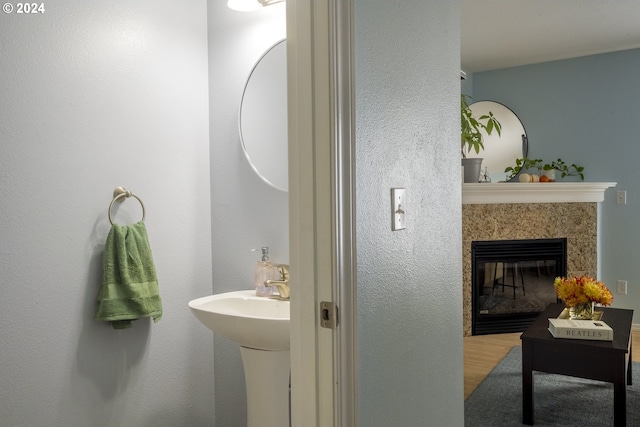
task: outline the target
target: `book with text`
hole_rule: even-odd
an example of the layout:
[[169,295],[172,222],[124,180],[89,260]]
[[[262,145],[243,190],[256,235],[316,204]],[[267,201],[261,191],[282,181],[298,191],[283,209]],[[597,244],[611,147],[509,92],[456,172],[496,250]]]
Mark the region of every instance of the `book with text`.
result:
[[556,338],[590,340],[613,341],[613,330],[604,322],[600,320],[579,320],[565,319],[549,318],[549,332]]

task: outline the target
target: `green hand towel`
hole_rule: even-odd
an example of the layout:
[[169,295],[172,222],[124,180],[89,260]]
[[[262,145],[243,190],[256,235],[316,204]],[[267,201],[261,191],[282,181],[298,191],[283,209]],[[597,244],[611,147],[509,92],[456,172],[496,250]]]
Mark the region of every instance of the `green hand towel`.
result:
[[156,272],[148,239],[146,228],[142,221],[134,224],[123,226],[114,224],[109,232],[105,245],[103,257],[103,270],[102,285],[97,300],[97,310],[95,318],[99,320],[110,321],[114,329],[132,328],[132,320],[147,317],[152,317],[156,323],[162,317],[162,307],[159,292]]

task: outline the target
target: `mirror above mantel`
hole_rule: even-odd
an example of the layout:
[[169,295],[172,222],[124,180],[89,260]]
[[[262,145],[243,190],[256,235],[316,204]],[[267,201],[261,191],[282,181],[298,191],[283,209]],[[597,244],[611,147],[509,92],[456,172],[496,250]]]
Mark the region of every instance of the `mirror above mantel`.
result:
[[469,107],[474,117],[479,117],[492,113],[502,126],[501,136],[494,132],[490,135],[483,131],[483,141],[484,149],[476,157],[483,157],[482,166],[482,172],[486,170],[490,179],[494,183],[506,180],[507,174],[504,169],[514,165],[516,159],[526,157],[528,153],[528,139],[524,126],[516,114],[509,107],[494,101],[485,100],[472,103]]

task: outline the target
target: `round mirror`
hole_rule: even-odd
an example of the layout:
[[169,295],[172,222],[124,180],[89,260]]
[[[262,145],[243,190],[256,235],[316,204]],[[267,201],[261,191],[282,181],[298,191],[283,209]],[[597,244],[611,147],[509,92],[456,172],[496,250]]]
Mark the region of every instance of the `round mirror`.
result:
[[247,81],[241,100],[239,118],[240,138],[244,152],[251,166],[264,181],[275,188],[286,192],[288,188],[288,154],[287,131],[287,86],[286,63],[286,42],[282,40],[267,50],[255,65]]
[[479,101],[469,105],[474,117],[478,117],[492,112],[503,128],[499,137],[495,131],[489,136],[483,131],[484,143],[483,141],[484,149],[478,156],[483,158],[482,167],[483,173],[486,168],[492,183],[505,181],[508,174],[503,171],[510,166],[515,166],[515,159],[527,157],[528,147],[526,132],[523,125],[513,111],[504,105],[493,101]]

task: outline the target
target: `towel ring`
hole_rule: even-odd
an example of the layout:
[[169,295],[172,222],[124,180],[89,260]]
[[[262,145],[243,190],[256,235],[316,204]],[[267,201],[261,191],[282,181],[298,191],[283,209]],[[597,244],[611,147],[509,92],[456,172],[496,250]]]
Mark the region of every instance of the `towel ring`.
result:
[[112,209],[114,202],[118,201],[119,202],[123,202],[125,198],[133,197],[138,200],[142,208],[142,222],[144,222],[146,214],[144,205],[141,199],[137,196],[128,190],[124,189],[125,188],[119,186],[114,190],[113,195],[114,196],[109,206],[108,213],[108,217],[111,224],[114,225],[112,218]]

